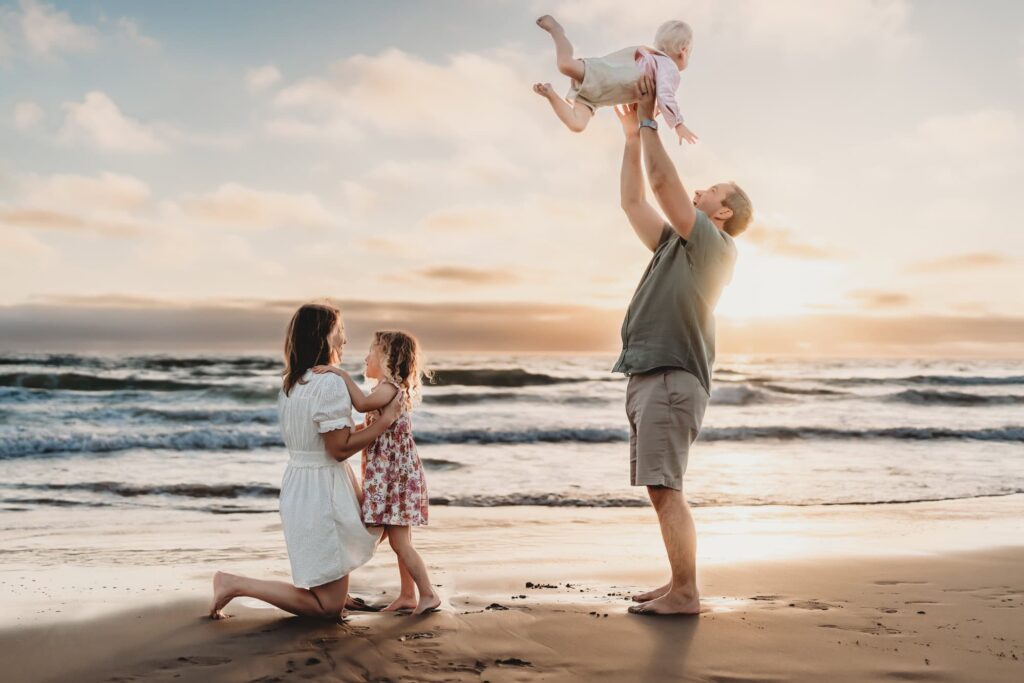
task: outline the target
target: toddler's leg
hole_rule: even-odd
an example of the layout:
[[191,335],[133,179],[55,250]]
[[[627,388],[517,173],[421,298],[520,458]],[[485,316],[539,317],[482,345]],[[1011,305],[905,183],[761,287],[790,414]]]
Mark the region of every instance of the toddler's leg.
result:
[[555,93],[550,83],[538,83],[533,86],[534,92],[547,99],[560,120],[573,132],[583,132],[593,115],[593,111],[589,107],[577,101],[571,105]]
[[403,560],[399,556],[398,563],[401,584],[399,596],[381,611],[389,611],[412,610],[417,606],[415,583]]
[[430,582],[425,563],[412,545],[410,528],[405,526],[389,526],[389,538],[391,546],[400,560],[404,562],[410,575],[419,591],[420,598],[412,614],[419,614],[437,608],[440,604],[440,599]]
[[563,27],[550,15],[544,15],[537,20],[537,24],[551,35],[555,45],[557,67],[561,73],[582,82],[584,75],[584,65],[582,60],[574,58],[574,50],[573,46],[566,36]]

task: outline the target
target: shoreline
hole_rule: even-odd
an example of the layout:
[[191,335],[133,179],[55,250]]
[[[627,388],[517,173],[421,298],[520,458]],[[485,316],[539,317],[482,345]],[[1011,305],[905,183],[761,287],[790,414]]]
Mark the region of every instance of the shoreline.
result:
[[[868,506],[694,508],[699,535],[699,583],[709,612],[696,619],[628,616],[626,594],[662,583],[668,570],[651,508],[434,508],[431,525],[413,534],[445,601],[444,612],[419,618],[357,613],[342,627],[296,619],[251,600],[234,601],[226,611],[235,616],[222,627],[203,618],[214,569],[287,580],[289,572],[278,518],[268,515],[173,513],[163,510],[46,510],[0,514],[0,592],[6,609],[0,621],[0,659],[17,680],[110,680],[113,676],[205,681],[287,680],[305,673],[345,680],[715,680],[845,680],[1015,680],[1024,657],[1024,630],[1019,626],[1024,599],[1024,496]],[[353,593],[374,604],[385,604],[398,588],[394,557],[385,544],[370,563],[353,573]],[[643,664],[643,678],[631,678],[630,662]],[[530,666],[494,663],[512,658],[530,662]],[[671,644],[690,641],[687,655]]]

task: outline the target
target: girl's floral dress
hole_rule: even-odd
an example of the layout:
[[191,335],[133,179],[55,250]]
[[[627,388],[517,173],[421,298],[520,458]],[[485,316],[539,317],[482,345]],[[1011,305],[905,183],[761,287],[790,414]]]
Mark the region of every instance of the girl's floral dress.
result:
[[[385,432],[378,437],[366,448],[362,467],[364,498],[362,505],[362,517],[365,524],[372,525],[417,526],[428,524],[428,496],[424,472],[413,437],[411,415],[404,409],[400,415]],[[379,416],[377,411],[366,414],[366,424],[371,425]],[[401,394],[402,389],[395,384]]]

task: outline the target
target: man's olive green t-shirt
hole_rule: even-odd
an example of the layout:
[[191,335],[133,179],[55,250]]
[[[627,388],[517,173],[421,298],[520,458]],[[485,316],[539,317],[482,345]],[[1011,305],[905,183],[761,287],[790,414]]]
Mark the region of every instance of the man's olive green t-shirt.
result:
[[633,375],[661,368],[680,368],[696,376],[706,391],[710,392],[712,368],[715,355],[715,324],[713,312],[722,291],[731,278],[736,258],[736,248],[731,237],[716,227],[704,212],[697,210],[697,216],[688,240],[682,238],[669,224],[665,225],[652,258],[631,300],[621,331],[623,349],[612,371]]

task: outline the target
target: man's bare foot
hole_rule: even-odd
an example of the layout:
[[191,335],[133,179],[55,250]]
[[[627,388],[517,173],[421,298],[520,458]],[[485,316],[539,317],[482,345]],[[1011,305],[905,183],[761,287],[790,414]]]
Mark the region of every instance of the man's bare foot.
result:
[[669,592],[653,600],[629,607],[628,611],[633,614],[648,615],[698,615],[701,611],[701,607],[699,595],[695,593],[686,593],[670,590]]
[[535,83],[532,88],[535,93],[550,100],[551,99],[557,97],[550,83]]
[[412,613],[413,615],[417,615],[436,610],[440,606],[441,602],[440,598],[436,593],[432,593],[421,597],[421,598]]
[[236,576],[219,571],[215,573],[212,581],[213,587],[213,596],[210,604],[209,617],[216,620],[227,618],[222,610],[236,595],[235,591],[236,585]]
[[399,595],[395,600],[385,607],[381,609],[382,612],[405,611],[411,611],[417,607],[417,603],[415,595]]
[[541,28],[550,33],[564,33],[563,27],[550,15],[543,15],[536,20],[537,25]]
[[669,582],[658,588],[639,594],[631,596],[631,600],[639,603],[648,602],[664,595],[671,589],[671,583]]

